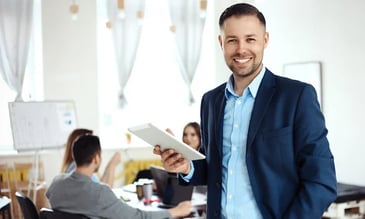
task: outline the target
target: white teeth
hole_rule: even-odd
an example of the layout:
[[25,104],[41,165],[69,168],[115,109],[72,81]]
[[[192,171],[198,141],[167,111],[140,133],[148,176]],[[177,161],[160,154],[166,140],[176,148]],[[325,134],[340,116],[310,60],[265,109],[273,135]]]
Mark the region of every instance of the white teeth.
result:
[[234,59],[236,61],[240,63],[245,63],[249,61],[250,59],[251,58],[241,59],[236,59],[238,58]]

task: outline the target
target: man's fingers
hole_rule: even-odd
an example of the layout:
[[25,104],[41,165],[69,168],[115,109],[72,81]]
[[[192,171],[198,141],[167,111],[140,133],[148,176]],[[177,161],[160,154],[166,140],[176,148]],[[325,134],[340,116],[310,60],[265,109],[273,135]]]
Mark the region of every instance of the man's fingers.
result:
[[172,149],[169,149],[162,151],[159,145],[156,145],[153,150],[153,153],[157,155],[160,155],[163,166],[167,171],[172,172],[185,172],[185,171],[188,167],[187,163],[189,162],[179,153],[176,153],[176,151]]
[[167,166],[177,166],[175,165],[181,163],[184,159],[183,155],[179,153],[176,153],[174,150],[170,149],[165,151],[161,154],[161,161]]
[[157,155],[161,155],[162,153],[159,145],[155,145],[157,146],[154,146],[153,151],[153,153]]

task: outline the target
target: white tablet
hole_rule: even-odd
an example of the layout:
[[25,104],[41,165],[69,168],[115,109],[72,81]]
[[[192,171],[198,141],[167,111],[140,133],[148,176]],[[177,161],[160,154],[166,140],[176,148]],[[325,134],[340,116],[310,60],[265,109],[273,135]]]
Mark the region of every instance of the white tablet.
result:
[[179,140],[174,136],[158,128],[150,123],[144,124],[128,128],[129,131],[143,140],[153,146],[160,145],[162,151],[170,148],[175,150],[177,152],[182,154],[186,159],[193,160],[205,159],[205,156],[199,152],[188,145]]

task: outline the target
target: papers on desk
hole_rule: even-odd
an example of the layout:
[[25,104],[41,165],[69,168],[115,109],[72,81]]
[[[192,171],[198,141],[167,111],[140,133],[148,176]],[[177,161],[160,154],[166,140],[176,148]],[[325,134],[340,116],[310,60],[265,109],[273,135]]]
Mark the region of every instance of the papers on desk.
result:
[[205,194],[197,193],[193,193],[191,203],[192,201],[192,206],[199,206],[206,205],[207,200],[205,199],[207,198]]
[[136,185],[134,184],[130,184],[123,186],[122,189],[127,192],[134,193],[136,193]]
[[[143,201],[139,201],[135,192],[134,193],[136,187],[133,183],[128,185],[124,186],[121,188],[116,188],[112,189],[115,195],[123,201],[126,200],[129,200],[124,202],[128,204],[128,205],[142,210],[149,211],[158,211],[167,210],[159,207],[160,203],[155,201],[151,203],[146,205]],[[185,217],[188,218],[206,218],[204,217],[200,217],[202,210],[203,212],[205,211],[206,199],[206,195],[199,193],[193,193],[192,200],[192,211],[195,215],[199,215],[199,217],[193,216],[195,217]],[[152,196],[152,200],[159,200],[157,196]]]
[[[129,200],[132,202],[138,202],[136,192],[136,185],[134,184],[129,184],[127,185],[126,185],[121,188],[114,188],[113,191],[116,195],[119,198],[123,197],[123,199]],[[199,206],[206,205],[206,195],[204,194],[193,192],[192,199],[192,206]]]

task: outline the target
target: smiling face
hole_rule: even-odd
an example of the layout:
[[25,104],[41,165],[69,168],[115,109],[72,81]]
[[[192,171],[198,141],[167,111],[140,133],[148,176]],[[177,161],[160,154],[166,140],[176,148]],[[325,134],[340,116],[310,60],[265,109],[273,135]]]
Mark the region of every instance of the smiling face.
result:
[[218,39],[224,54],[225,61],[227,65],[231,70],[235,79],[244,78],[249,78],[253,79],[261,70],[264,51],[267,45],[269,37],[264,26],[255,15],[242,15],[240,16],[231,16],[225,20],[221,28],[221,33]]

